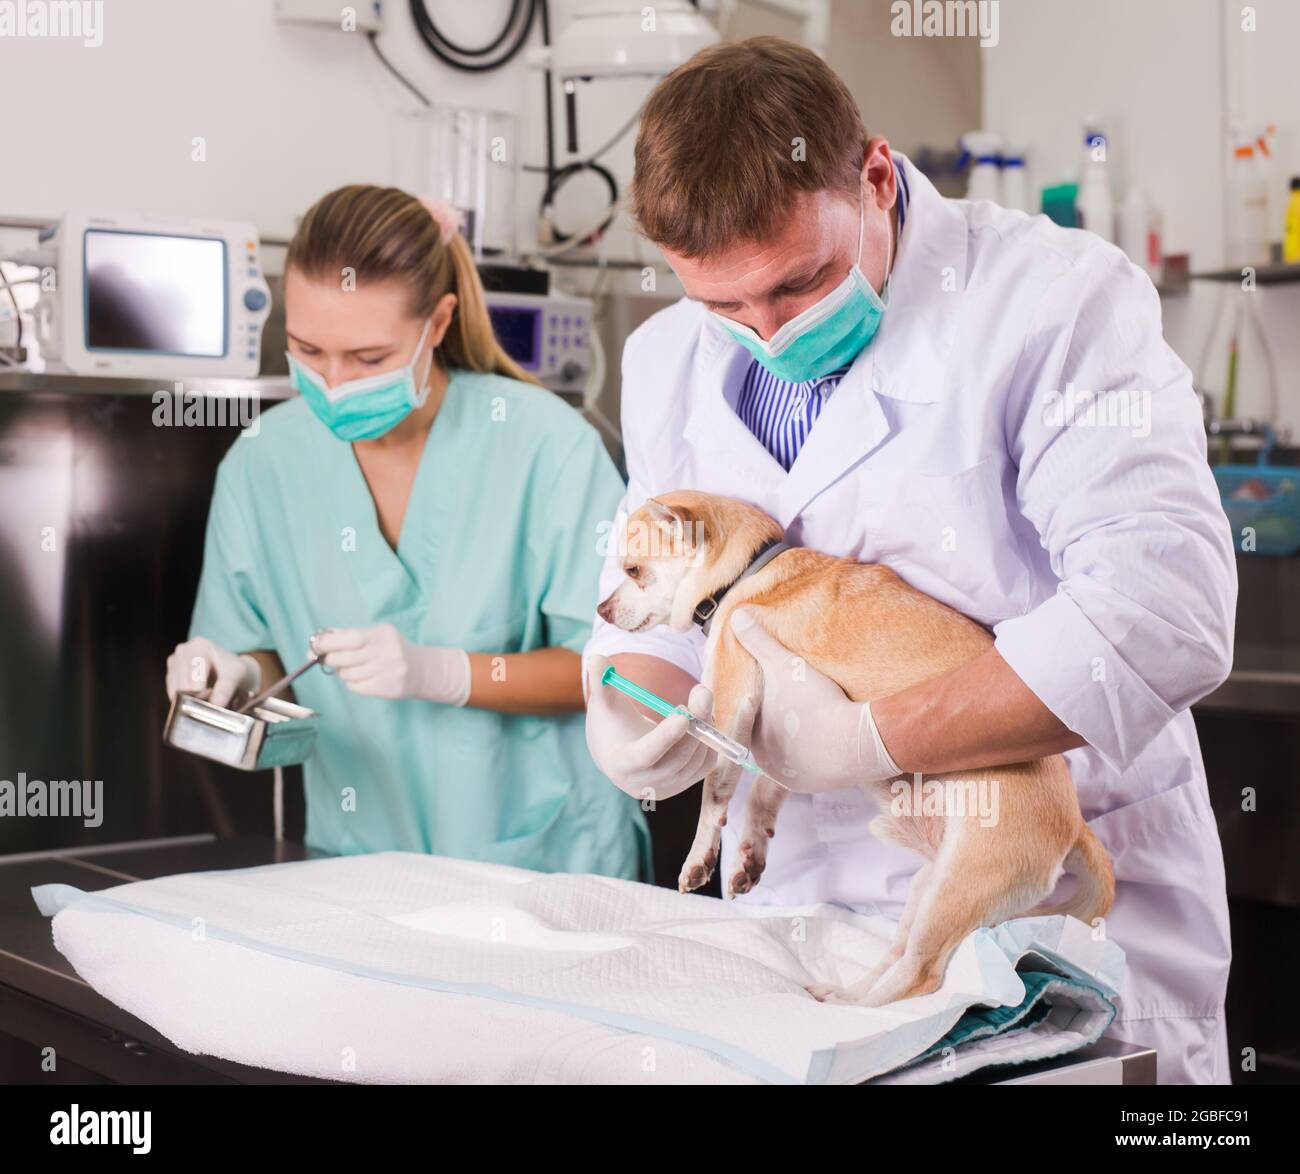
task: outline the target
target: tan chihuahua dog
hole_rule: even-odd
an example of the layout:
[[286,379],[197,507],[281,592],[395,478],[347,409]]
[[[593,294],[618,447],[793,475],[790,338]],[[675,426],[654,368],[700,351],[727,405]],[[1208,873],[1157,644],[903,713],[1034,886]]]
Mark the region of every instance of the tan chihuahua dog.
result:
[[[730,614],[742,602],[758,624],[794,654],[833,680],[856,702],[881,698],[969,662],[992,645],[992,635],[968,618],[910,587],[889,569],[802,549],[784,549],[748,574],[757,556],[782,538],[781,528],[770,516],[743,501],[679,490],[650,499],[629,518],[624,568],[627,578],[597,609],[602,618],[630,632],[665,623],[682,632],[710,612],[704,682],[715,694],[714,723],[730,736],[748,745],[763,694],[761,668],[730,630]],[[848,990],[809,988],[820,999],[876,1006],[931,992],[940,987],[949,957],[967,934],[1019,915],[1067,913],[1089,923],[1109,913],[1115,892],[1111,860],[1082,817],[1067,766],[1060,755],[1029,762],[927,778],[918,786],[902,778],[869,786],[882,812],[869,826],[876,838],[914,849],[927,859],[912,881],[893,945],[869,975]],[[682,892],[707,883],[719,860],[720,833],[742,769],[723,760],[705,779],[698,832],[678,882]],[[786,789],[765,775],[755,778],[747,802],[737,870],[728,883],[728,895],[747,892],[759,881]],[[1053,890],[1066,867],[1079,879],[1072,899],[1052,909],[1034,908]],[[993,817],[986,802],[971,802],[972,791],[993,799]]]

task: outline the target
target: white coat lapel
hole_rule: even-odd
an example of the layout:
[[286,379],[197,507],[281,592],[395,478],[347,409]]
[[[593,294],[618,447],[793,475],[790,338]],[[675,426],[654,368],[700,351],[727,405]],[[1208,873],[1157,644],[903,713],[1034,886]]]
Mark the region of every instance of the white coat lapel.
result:
[[908,161],[900,156],[911,190],[905,228],[889,286],[889,305],[874,340],[857,359],[828,401],[799,454],[782,489],[779,521],[787,528],[811,500],[868,457],[889,437],[889,419],[878,396],[921,404],[942,400],[950,380],[948,361],[955,331],[956,315],[965,284],[967,222]]
[[704,460],[727,465],[756,489],[750,500],[759,503],[770,498],[786,475],[781,465],[752,433],[733,408],[724,392],[739,385],[751,361],[745,348],[726,337],[707,320],[701,325],[691,377],[692,405],[684,431],[685,440],[702,453]]
[[945,396],[950,378],[948,362],[955,334],[958,310],[965,294],[968,227],[966,219],[907,159],[902,160],[911,194],[899,252],[890,280],[889,307],[870,349],[874,354],[872,388],[890,398],[920,403],[937,402]]
[[871,385],[873,359],[870,346],[858,358],[829,397],[803,445],[781,489],[778,521],[787,529],[809,502],[860,462],[885,439],[889,431],[888,420]]

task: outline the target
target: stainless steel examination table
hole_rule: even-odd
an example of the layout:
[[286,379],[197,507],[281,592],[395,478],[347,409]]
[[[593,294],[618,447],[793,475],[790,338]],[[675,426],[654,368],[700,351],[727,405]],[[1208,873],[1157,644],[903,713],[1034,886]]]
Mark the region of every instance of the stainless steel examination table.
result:
[[[311,854],[301,846],[262,838],[218,839],[199,836],[132,844],[0,858],[0,1036],[8,1036],[13,1057],[31,1056],[30,1072],[19,1059],[5,1065],[4,1080],[34,1084],[56,1079],[39,1068],[40,1049],[53,1048],[65,1068],[56,1078],[69,1083],[71,1068],[81,1070],[83,1081],[150,1084],[201,1083],[321,1083],[309,1078],[246,1066],[212,1057],[182,1052],[148,1025],[109,1002],[83,981],[53,945],[49,920],[39,913],[29,891],[38,884],[65,883],[87,891],[176,873],[248,867],[309,858]],[[1105,1039],[1062,1060],[986,1071],[955,1083],[1151,1084],[1155,1081],[1155,1054],[1151,1050]]]

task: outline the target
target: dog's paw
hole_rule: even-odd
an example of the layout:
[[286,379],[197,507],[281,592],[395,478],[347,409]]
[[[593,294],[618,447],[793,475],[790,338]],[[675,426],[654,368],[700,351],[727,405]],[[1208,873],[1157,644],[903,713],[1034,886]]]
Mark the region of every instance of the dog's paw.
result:
[[830,984],[815,984],[806,988],[818,1001],[831,1005],[870,1007],[878,1005],[868,992],[857,987],[844,988]]
[[755,850],[753,843],[746,841],[739,846],[738,861],[739,866],[731,878],[728,887],[728,895],[732,897],[750,892],[758,884],[765,868],[765,852]]
[[826,1004],[867,1008],[876,1008],[888,1005],[896,1000],[878,983],[871,985],[864,982],[859,982],[847,987],[835,986],[828,984],[818,984],[804,988],[816,998]]
[[716,864],[716,855],[699,860],[688,859],[684,865],[679,875],[678,888],[680,893],[688,893],[703,887],[712,877]]

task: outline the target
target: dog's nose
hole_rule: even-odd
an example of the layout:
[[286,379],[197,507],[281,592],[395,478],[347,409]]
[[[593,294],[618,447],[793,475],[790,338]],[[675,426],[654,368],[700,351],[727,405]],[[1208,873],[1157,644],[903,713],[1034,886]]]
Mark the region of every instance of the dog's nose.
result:
[[600,603],[597,609],[597,613],[600,618],[606,622],[612,622],[612,597]]

